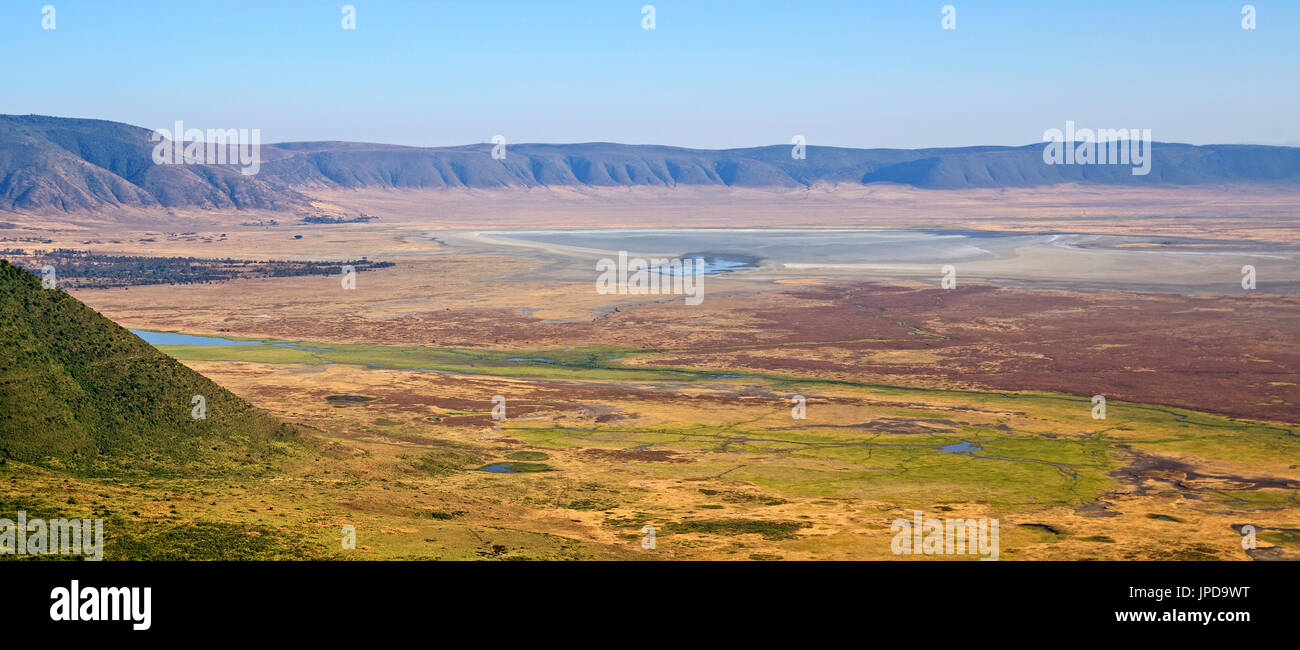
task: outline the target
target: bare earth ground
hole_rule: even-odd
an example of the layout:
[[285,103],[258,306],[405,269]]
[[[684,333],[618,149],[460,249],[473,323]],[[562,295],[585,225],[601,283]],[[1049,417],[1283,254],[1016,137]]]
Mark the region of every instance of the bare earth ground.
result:
[[[283,215],[177,214],[160,226],[137,214],[101,221],[4,214],[3,247],[65,247],[132,254],[294,259],[381,259],[398,265],[359,275],[355,292],[330,277],[243,279],[220,284],[77,291],[76,296],[127,328],[311,342],[316,353],[258,347],[168,350],[197,370],[275,415],[311,426],[330,444],[323,453],[238,485],[75,480],[32,469],[0,468],[11,501],[58,495],[128,511],[141,526],[210,521],[268,526],[332,557],[890,559],[891,521],[920,510],[933,517],[998,517],[1003,559],[1278,559],[1300,554],[1300,480],[1299,296],[1239,290],[1236,259],[1213,266],[1161,262],[1138,268],[1122,252],[1020,251],[1013,259],[964,267],[961,288],[943,291],[932,268],[792,269],[769,266],[708,278],[705,303],[690,308],[677,296],[598,296],[588,263],[545,247],[501,246],[474,236],[473,230],[537,227],[778,226],[930,228],[1135,234],[1299,244],[1297,193],[1250,190],[1101,192],[1081,188],[949,193],[886,188],[849,192],[616,193],[329,193],[321,205],[381,216],[376,224],[301,225]],[[1225,276],[1221,292],[1107,290],[1127,274],[1161,287]],[[470,369],[425,352],[503,354]],[[550,471],[493,474],[476,468],[499,462],[532,462]],[[359,550],[337,553],[339,527],[357,525]],[[1260,549],[1243,550],[1239,528],[1248,523],[1259,529]],[[1092,419],[1090,395],[1109,399],[1107,420]],[[493,395],[507,397],[508,419],[491,419]],[[807,397],[807,420],[792,419],[790,398]],[[655,550],[640,546],[645,524],[659,532]],[[574,365],[560,360],[589,353],[591,361]],[[944,451],[964,442],[974,451]]]

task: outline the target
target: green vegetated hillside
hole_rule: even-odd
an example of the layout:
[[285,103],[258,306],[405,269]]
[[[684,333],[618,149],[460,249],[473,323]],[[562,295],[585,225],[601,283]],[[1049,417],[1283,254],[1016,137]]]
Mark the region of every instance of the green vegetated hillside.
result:
[[[162,475],[208,473],[257,472],[302,447],[306,439],[298,426],[280,422],[162,353],[61,290],[43,288],[39,277],[0,259],[0,458],[91,475],[130,473]],[[206,399],[206,419],[193,418],[193,396]]]

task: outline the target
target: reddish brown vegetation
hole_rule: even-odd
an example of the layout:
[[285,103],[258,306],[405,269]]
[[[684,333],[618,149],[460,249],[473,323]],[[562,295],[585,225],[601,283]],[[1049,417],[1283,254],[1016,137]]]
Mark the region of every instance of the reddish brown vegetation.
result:
[[[709,346],[676,354],[667,364],[733,365],[778,371],[893,381],[920,380],[937,385],[1044,390],[1171,405],[1268,420],[1299,422],[1300,352],[1295,345],[1300,328],[1300,298],[1290,296],[1192,297],[1162,294],[1083,294],[974,287],[950,291],[853,285],[792,292],[784,305],[739,310],[743,315],[763,323],[761,332],[774,349],[728,352],[709,351],[706,359],[698,358]],[[904,340],[835,344],[841,354],[831,355],[815,346],[780,348],[781,341],[835,341],[902,336],[908,328],[896,325],[900,321],[925,330]],[[874,362],[871,354],[886,350],[919,350],[937,354],[938,363]],[[756,337],[738,337],[734,343],[757,342]]]

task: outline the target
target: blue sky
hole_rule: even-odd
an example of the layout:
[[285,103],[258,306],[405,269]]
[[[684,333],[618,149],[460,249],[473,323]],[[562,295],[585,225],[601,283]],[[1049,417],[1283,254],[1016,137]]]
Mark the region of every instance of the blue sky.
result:
[[[325,2],[314,0],[4,0],[0,13],[0,112],[103,118],[149,127],[260,128],[264,142],[299,140],[359,140],[429,146],[481,142],[503,133],[509,142],[615,141],[715,148],[787,143],[798,133],[812,145],[900,147],[1027,144],[1071,119],[1084,128],[1151,128],[1156,141],[1300,144],[1300,1],[1256,0],[1257,29],[1241,29],[1241,2],[1217,0],[805,0],[726,2],[715,0],[354,0]],[[941,30],[941,6],[955,5],[957,30]],[[355,5],[357,30],[342,30],[342,5]],[[642,30],[641,6],[656,6],[656,30]],[[44,4],[55,6],[56,30],[41,29]]]

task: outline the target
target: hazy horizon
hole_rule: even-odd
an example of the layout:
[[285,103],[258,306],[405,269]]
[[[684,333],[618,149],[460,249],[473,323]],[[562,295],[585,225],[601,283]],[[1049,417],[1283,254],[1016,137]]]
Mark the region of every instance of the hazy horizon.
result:
[[[551,146],[600,145],[663,147],[705,151],[719,151],[753,149],[772,147],[789,147],[789,143],[775,143],[744,145],[733,147],[694,147],[653,142],[627,142],[608,140],[592,140],[571,142],[543,141],[512,142],[510,146],[527,146],[532,145]],[[338,142],[342,143],[430,149],[450,149],[493,144],[489,141],[421,145],[393,142],[350,140],[341,140],[329,138],[308,138],[300,140],[263,141],[262,145],[272,145]],[[971,145],[942,145],[922,147],[861,147],[832,144],[809,144],[808,148],[861,149],[896,149],[900,150],[953,149],[990,147],[1019,148],[1044,144],[1042,140],[1017,144],[997,143],[986,143]],[[1300,147],[1300,143],[1230,142],[1216,142],[1198,143],[1152,140],[1153,144],[1173,144],[1197,146],[1219,146],[1226,145],[1253,146]],[[39,117],[61,119],[81,119],[114,122],[145,128],[150,127],[97,117],[66,115],[12,114],[0,113],[0,117]],[[187,130],[194,126],[186,123]],[[156,128],[169,129],[169,125]]]

